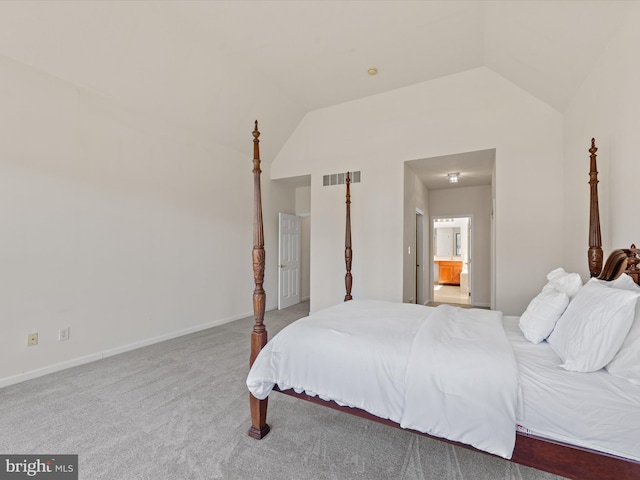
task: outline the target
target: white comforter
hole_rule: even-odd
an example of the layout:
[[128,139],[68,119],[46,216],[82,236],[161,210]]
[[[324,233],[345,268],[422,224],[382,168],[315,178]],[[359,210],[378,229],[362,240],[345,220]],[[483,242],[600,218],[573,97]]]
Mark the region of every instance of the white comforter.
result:
[[433,314],[418,331],[411,348],[405,379],[405,401],[401,426],[462,442],[509,459],[515,444],[516,428],[516,413],[518,394],[518,372],[514,354],[503,328],[501,312],[474,309],[470,310],[444,305],[436,308]]
[[265,346],[258,356],[247,378],[247,385],[252,394],[259,399],[266,398],[276,383],[282,391],[289,388],[341,404],[362,409],[382,418],[387,418],[405,427],[468,444],[509,459],[514,448],[516,427],[515,414],[518,391],[518,382],[515,358],[503,329],[500,312],[463,309],[446,306],[431,308],[417,305],[375,301],[354,300],[327,309],[295,322],[284,329]]

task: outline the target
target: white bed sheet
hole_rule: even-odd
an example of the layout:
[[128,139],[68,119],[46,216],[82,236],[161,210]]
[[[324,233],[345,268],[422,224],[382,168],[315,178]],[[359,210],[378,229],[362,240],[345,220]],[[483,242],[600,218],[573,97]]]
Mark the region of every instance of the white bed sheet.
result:
[[517,416],[518,430],[535,435],[640,461],[640,386],[609,374],[604,369],[589,373],[571,372],[559,367],[562,362],[546,341],[536,345],[527,341],[518,326],[519,317],[504,317],[503,323],[517,360],[520,377],[521,396]]
[[[281,390],[292,389],[298,393],[304,391],[308,394],[326,400],[332,400],[341,405],[360,408],[379,417],[401,423],[404,400],[404,378],[412,343],[419,328],[435,309],[413,304],[398,304],[378,301],[354,300],[322,310],[289,325],[277,335],[262,349],[249,373],[247,385],[252,394],[259,399],[267,398],[276,382]],[[319,347],[322,352],[322,361],[318,362],[315,353]]]
[[247,378],[247,385],[252,394],[259,399],[266,398],[276,382],[281,390],[292,389],[348,406],[360,408],[379,417],[391,420],[405,427],[466,443],[509,459],[514,448],[518,383],[516,360],[502,326],[502,313],[496,311],[460,309],[444,305],[436,308],[417,305],[363,300],[355,300],[334,306],[293,323],[284,329],[265,346],[256,359]]

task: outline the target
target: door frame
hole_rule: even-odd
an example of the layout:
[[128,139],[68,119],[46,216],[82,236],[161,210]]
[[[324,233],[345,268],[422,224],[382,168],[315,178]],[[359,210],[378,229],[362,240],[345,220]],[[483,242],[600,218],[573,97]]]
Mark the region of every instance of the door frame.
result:
[[[424,271],[425,264],[424,255],[424,214],[422,210],[415,208],[416,232],[415,257],[416,268],[415,277],[415,300],[416,304],[425,304]],[[431,278],[428,274],[426,278]]]

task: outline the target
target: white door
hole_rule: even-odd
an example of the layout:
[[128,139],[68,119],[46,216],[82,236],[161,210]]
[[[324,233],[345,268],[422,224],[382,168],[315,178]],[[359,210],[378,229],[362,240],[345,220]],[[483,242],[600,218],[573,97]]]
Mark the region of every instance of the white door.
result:
[[279,309],[285,308],[300,302],[300,216],[279,213],[279,278],[278,287],[279,291],[278,304]]

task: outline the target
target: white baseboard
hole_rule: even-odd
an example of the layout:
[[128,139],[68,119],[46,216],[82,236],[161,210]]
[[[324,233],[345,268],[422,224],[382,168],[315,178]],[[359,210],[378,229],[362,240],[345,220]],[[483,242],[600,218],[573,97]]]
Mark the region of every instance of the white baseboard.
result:
[[473,306],[485,308],[490,308],[490,303],[486,302],[477,302],[473,304]]
[[19,383],[70,368],[102,359],[104,355],[101,353],[97,353],[58,363],[12,376],[6,377],[0,379],[0,388]]
[[[228,318],[222,319],[169,333],[110,349],[65,361],[12,376],[0,378],[0,388],[19,383],[53,373],[102,359],[161,342],[207,329],[241,319],[253,316],[253,311],[248,313],[236,315]],[[278,306],[268,306],[265,311],[275,310]]]

